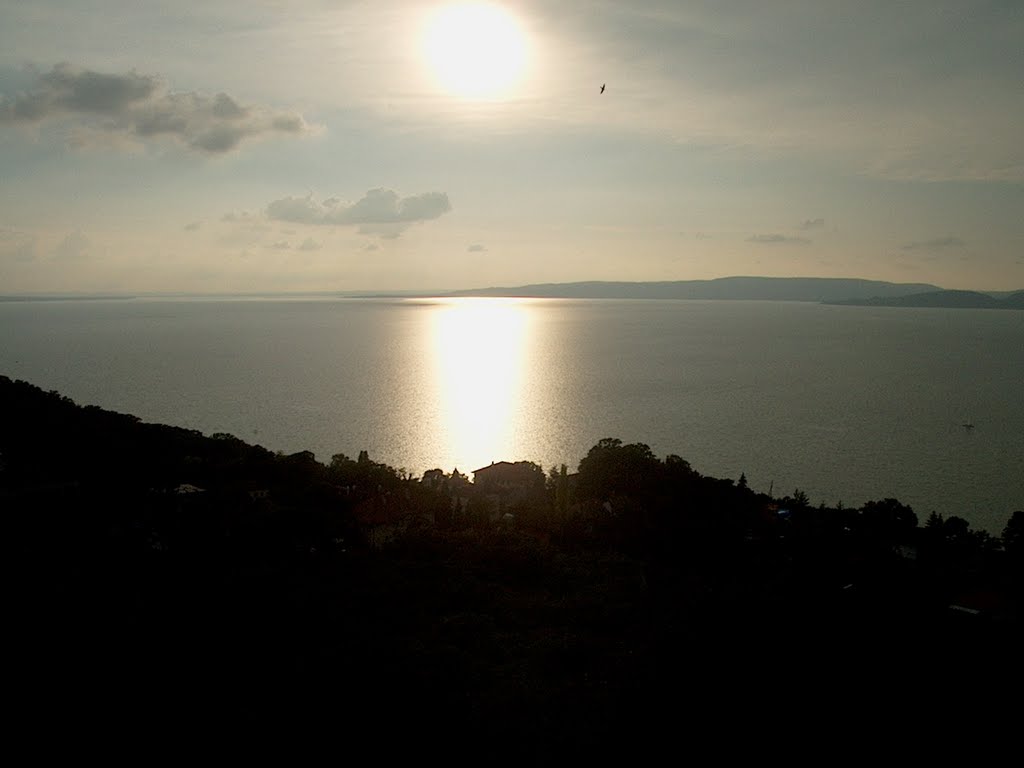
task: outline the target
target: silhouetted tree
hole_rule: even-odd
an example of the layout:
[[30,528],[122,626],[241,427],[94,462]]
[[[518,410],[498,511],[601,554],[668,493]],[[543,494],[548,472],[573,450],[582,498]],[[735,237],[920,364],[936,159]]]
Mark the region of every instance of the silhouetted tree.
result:
[[963,540],[968,538],[970,534],[970,527],[968,522],[964,519],[958,516],[951,516],[943,522],[943,537],[949,542],[954,542]]
[[651,494],[657,484],[660,463],[647,444],[636,443],[624,445],[621,440],[614,438],[604,438],[591,448],[579,465],[578,478],[578,492],[581,498],[606,499],[614,495],[638,498]]
[[350,489],[350,495],[355,499],[364,499],[376,494],[397,490],[403,480],[398,471],[388,465],[371,460],[366,451],[360,451],[356,462],[344,454],[334,454],[327,470],[327,476],[334,484],[344,486]]
[[1008,568],[1011,588],[1016,592],[1019,601],[1024,601],[1024,511],[1017,510],[1013,513],[1003,530],[1001,538],[1003,548],[1009,561]]
[[661,491],[677,498],[689,497],[693,495],[695,485],[703,478],[693,470],[689,462],[675,454],[669,454],[665,458],[661,468]]
[[446,480],[445,473],[439,468],[428,470],[422,475],[421,483],[432,488],[438,488]]
[[1024,511],[1017,510],[1013,513],[1004,528],[1001,535],[1002,545],[1005,551],[1010,555],[1014,557],[1020,557],[1024,556]]
[[887,498],[880,501],[868,501],[861,509],[861,533],[871,540],[898,543],[910,543],[913,539],[918,523],[917,517],[910,506],[902,504],[897,499]]

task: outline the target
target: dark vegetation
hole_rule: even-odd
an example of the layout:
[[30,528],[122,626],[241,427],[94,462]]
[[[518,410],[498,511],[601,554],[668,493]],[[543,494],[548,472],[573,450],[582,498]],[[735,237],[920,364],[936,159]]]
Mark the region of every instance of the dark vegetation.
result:
[[308,452],[281,456],[231,437],[147,424],[0,377],[0,488],[13,599],[8,632],[19,706],[43,730],[84,723],[128,731],[140,725],[174,730],[198,721],[330,729],[345,754],[367,749],[379,758],[442,756],[448,762],[549,764],[586,759],[605,762],[720,732],[759,734],[795,723],[856,731],[868,706],[874,731],[927,706],[960,723],[995,689],[1004,688],[1019,660],[1024,512],[1014,512],[1000,538],[971,529],[962,518],[931,515],[922,526],[913,510],[892,498],[869,502],[859,509],[813,507],[802,492],[773,499],[738,482],[702,476],[677,455],[659,459],[644,445],[602,439],[580,463],[577,473],[522,462],[511,466],[517,482],[488,488],[437,469],[416,479],[368,458],[337,455],[325,466]]

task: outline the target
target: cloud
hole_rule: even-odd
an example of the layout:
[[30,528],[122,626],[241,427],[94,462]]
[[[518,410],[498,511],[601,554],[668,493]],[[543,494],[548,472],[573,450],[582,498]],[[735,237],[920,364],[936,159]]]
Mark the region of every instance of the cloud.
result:
[[323,245],[312,240],[312,238],[307,238],[298,246],[298,250],[303,251],[310,251],[319,250]]
[[66,236],[54,250],[53,254],[55,258],[63,260],[72,260],[82,258],[86,253],[91,243],[79,230]]
[[902,250],[918,250],[922,249],[929,250],[939,250],[949,248],[958,248],[967,245],[964,241],[956,237],[950,236],[946,236],[925,241],[916,241],[902,245]]
[[193,92],[169,92],[158,78],[135,73],[109,74],[79,69],[61,63],[47,73],[38,75],[32,88],[11,98],[0,98],[0,125],[38,123],[45,121],[70,120],[94,132],[116,138],[147,141],[168,138],[196,151],[209,154],[224,154],[246,140],[275,135],[304,133],[309,129],[301,115],[260,106],[242,106],[224,92],[209,96]]
[[746,240],[749,242],[764,244],[808,244],[813,241],[802,237],[792,237],[774,233],[771,234],[756,234]]
[[802,222],[797,228],[804,231],[819,229],[823,229],[825,225],[825,220],[822,218],[817,218],[815,219],[808,219]]
[[271,202],[267,207],[267,216],[272,219],[297,223],[316,224],[328,223],[325,219],[325,208],[313,201],[311,197],[301,198],[288,197]]
[[276,250],[289,250],[291,245],[286,241],[280,241],[273,243],[270,247]]
[[0,119],[7,121],[38,121],[62,112],[81,112],[105,115],[120,114],[150,98],[160,85],[155,78],[139,75],[133,72],[123,75],[111,75],[88,71],[77,71],[66,64],[59,64],[47,73],[38,76],[36,88],[20,95],[0,110]]
[[402,198],[393,190],[382,188],[369,190],[360,200],[347,205],[336,198],[330,198],[322,203],[314,201],[311,195],[304,198],[289,197],[271,202],[266,209],[267,217],[276,220],[315,225],[331,225],[356,226],[361,234],[369,234],[387,238],[396,238],[411,224],[438,218],[452,209],[447,194],[440,192],[429,192]]
[[192,222],[184,226],[184,231],[196,231],[200,229],[202,225],[202,221],[195,221],[197,222]]
[[467,249],[468,252],[486,252],[487,248],[484,245],[477,243],[468,246]]

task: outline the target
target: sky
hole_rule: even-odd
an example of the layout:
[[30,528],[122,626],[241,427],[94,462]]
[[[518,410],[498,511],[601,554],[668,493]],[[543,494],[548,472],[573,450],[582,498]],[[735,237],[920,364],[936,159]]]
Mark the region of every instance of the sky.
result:
[[40,293],[436,290],[587,280],[691,280],[736,275],[855,277],[983,290],[1024,289],[1024,2],[1005,1],[674,0],[459,3],[389,0],[202,1],[0,0],[0,294]]

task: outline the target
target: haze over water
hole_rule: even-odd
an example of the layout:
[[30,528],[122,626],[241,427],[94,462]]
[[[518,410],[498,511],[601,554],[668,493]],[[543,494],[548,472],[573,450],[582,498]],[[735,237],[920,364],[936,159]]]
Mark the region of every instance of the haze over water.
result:
[[313,450],[320,461],[366,449],[372,458],[419,474],[432,467],[469,472],[492,461],[521,459],[573,468],[602,436],[649,444],[657,455],[679,454],[703,474],[736,479],[744,472],[753,488],[781,496],[802,488],[814,503],[856,505],[873,498],[895,497],[913,506],[922,522],[933,509],[998,534],[1012,511],[1024,507],[1024,312],[867,308],[777,302],[467,299],[387,300],[145,300],[0,303],[0,373],[69,395],[75,400],[209,433],[226,432],[276,451]]

